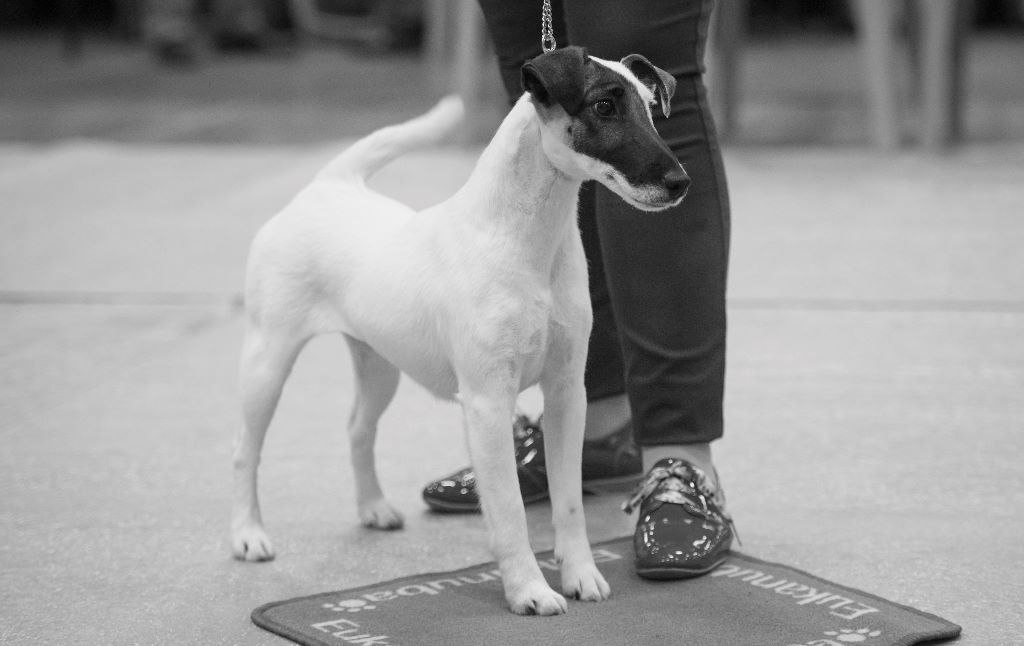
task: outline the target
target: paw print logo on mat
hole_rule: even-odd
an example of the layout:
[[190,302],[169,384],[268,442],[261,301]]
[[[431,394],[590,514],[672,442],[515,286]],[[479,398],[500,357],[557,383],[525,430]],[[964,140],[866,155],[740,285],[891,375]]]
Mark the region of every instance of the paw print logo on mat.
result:
[[377,607],[370,604],[366,601],[362,599],[346,599],[331,603],[324,603],[321,607],[338,612],[358,612],[375,609]]
[[827,631],[823,634],[830,637],[835,637],[839,642],[848,643],[857,643],[864,642],[871,638],[879,636],[882,632],[878,630],[870,630],[867,628],[861,628],[859,629],[841,629],[837,631]]

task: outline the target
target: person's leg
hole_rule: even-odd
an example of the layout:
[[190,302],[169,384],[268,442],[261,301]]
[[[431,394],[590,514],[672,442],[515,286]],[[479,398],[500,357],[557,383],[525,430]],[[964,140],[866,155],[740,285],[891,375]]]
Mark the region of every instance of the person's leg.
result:
[[601,186],[596,190],[595,211],[607,284],[625,360],[625,385],[647,477],[626,507],[640,509],[634,541],[636,573],[648,578],[677,578],[697,576],[711,571],[727,557],[734,535],[712,461],[711,442],[722,435],[725,356],[725,299],[729,230],[729,210],[723,166],[702,82],[703,53],[711,7],[711,0],[649,0],[641,5],[623,0],[565,0],[569,42],[587,47],[592,55],[616,61],[630,53],[642,54],[674,76],[677,84],[670,117],[655,116],[656,127],[692,178],[689,194],[680,206],[658,213],[641,213]]
[[[579,223],[590,272],[590,296],[595,319],[589,345],[585,379],[588,401],[586,436],[588,440],[600,440],[622,429],[630,420],[630,410],[624,382],[624,369],[620,342],[605,276],[595,212],[594,182],[586,182],[580,194]],[[527,60],[541,54],[540,31],[543,0],[526,0],[511,2],[504,0],[480,0],[489,31],[495,44],[501,76],[511,103],[523,93],[520,84],[520,68]],[[553,31],[560,46],[566,44],[567,36],[561,0],[552,0]]]
[[213,38],[219,49],[249,51],[260,49],[269,31],[265,3],[248,0],[210,0]]
[[589,342],[585,379],[588,401],[586,416],[585,437],[591,441],[600,440],[618,432],[631,421],[632,416],[625,385],[625,371],[618,329],[611,303],[596,216],[597,183],[592,181],[584,183],[580,193],[579,226],[589,269],[589,290],[594,322]]
[[198,31],[195,0],[144,0],[142,5],[143,17],[143,30],[146,41],[160,62],[172,65],[189,65],[195,62],[198,43]]
[[616,0],[565,0],[569,42],[586,47],[591,55],[616,60],[630,53],[640,53],[677,78],[671,117],[654,116],[657,128],[693,179],[689,194],[680,206],[660,213],[640,213],[603,187],[596,188],[596,224],[601,246],[608,292],[625,358],[625,388],[629,396],[638,441],[648,468],[667,455],[685,458],[713,475],[709,442],[722,436],[725,357],[725,298],[729,229],[729,209],[723,166],[701,76],[711,2],[704,0],[660,0],[644,3],[642,11],[635,4]]

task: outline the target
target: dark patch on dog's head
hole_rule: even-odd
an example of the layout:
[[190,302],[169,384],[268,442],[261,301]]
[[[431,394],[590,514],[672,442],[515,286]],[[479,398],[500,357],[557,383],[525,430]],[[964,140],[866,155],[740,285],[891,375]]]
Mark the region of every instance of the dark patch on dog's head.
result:
[[577,114],[582,107],[583,95],[585,84],[585,70],[589,62],[586,50],[580,47],[567,47],[549,52],[536,57],[525,63],[521,69],[522,87],[528,92],[542,105],[549,107],[555,103],[559,105],[570,115]]
[[574,152],[590,160],[579,166],[584,176],[601,181],[638,207],[656,209],[678,202],[686,192],[689,180],[671,151],[655,130],[649,105],[657,100],[665,113],[676,84],[673,79],[641,56],[633,54],[618,62],[589,57],[583,48],[568,47],[537,56],[522,67],[522,86],[531,96],[543,123]]
[[646,86],[652,91],[658,100],[664,116],[668,117],[670,113],[670,102],[676,87],[676,82],[674,77],[663,70],[655,66],[646,58],[638,54],[630,54],[622,59],[621,63],[628,69]]
[[606,163],[617,171],[633,186],[665,186],[667,179],[680,175],[684,184],[679,190],[685,191],[686,180],[675,157],[654,128],[646,101],[634,82],[608,66],[592,62],[587,71],[584,106],[572,120],[573,148],[583,154]]

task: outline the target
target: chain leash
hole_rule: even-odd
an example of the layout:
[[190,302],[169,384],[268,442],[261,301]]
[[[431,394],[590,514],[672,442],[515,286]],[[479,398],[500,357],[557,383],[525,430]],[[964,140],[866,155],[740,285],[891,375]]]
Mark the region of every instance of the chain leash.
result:
[[542,15],[542,24],[541,43],[543,52],[548,53],[556,48],[556,43],[553,31],[552,16],[552,11],[551,0],[543,0]]

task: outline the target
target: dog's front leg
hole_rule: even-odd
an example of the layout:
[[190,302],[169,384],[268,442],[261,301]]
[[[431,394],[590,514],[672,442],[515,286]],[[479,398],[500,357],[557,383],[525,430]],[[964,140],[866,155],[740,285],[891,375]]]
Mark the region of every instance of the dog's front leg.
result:
[[609,598],[610,588],[595,564],[587,535],[582,498],[581,465],[586,397],[581,374],[552,376],[541,381],[544,398],[544,439],[548,481],[552,507],[552,519],[555,532],[555,554],[561,565],[562,592],[569,597],[589,601],[600,601]]
[[582,455],[586,409],[584,375],[593,318],[588,289],[587,266],[581,239],[578,235],[572,237],[562,248],[556,258],[555,303],[556,308],[549,331],[548,351],[540,383],[544,398],[544,428],[545,456],[552,507],[552,519],[556,535],[555,552],[561,563],[562,590],[565,595],[585,600],[598,601],[609,598],[610,588],[595,564],[587,536],[582,499]]
[[491,548],[499,566],[506,598],[513,612],[520,614],[554,615],[566,612],[567,604],[564,597],[551,589],[544,578],[529,544],[526,519],[515,465],[513,439],[510,430],[519,378],[518,374],[501,379],[461,380],[459,399],[463,407],[467,438],[484,516],[489,530]]

